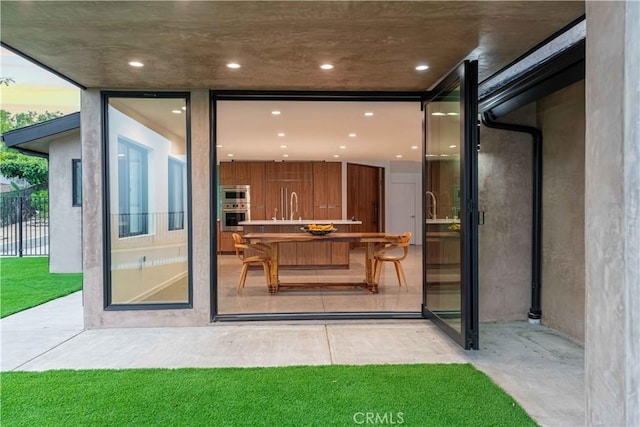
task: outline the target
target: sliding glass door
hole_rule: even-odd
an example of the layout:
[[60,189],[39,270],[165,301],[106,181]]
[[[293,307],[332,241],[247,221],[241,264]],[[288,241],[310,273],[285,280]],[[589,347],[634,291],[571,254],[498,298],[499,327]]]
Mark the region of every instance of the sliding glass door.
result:
[[424,142],[425,164],[423,204],[425,214],[423,264],[423,314],[466,349],[478,349],[477,240],[477,149],[478,139],[477,116],[477,62],[465,61],[435,88],[424,103]]

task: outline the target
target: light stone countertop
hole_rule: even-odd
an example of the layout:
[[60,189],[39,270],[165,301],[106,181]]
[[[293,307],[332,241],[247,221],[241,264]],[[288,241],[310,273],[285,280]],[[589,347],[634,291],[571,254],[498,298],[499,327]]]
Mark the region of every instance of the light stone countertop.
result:
[[332,224],[336,225],[353,224],[357,225],[363,223],[360,221],[344,220],[340,219],[332,220],[316,220],[305,219],[301,220],[260,220],[242,221],[238,222],[238,225],[246,225],[250,226],[254,225],[258,226],[263,225],[296,225],[319,224]]
[[457,218],[456,219],[450,218],[444,218],[442,219],[426,219],[426,224],[444,224],[459,223],[461,219]]

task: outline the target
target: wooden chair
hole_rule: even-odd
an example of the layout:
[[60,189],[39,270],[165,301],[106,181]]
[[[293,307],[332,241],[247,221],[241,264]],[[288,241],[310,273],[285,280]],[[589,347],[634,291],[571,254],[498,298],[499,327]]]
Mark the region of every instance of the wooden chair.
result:
[[[401,286],[403,281],[408,290],[408,285],[405,273],[401,263],[405,259],[408,254],[408,248],[412,233],[408,232],[403,234],[398,242],[380,247],[374,254],[374,272],[375,282],[379,283],[382,267],[384,262],[393,262],[398,280],[398,285]],[[387,254],[391,251],[397,250],[402,248],[403,252],[401,254],[395,255]]]
[[[243,263],[241,273],[237,287],[238,294],[244,286],[250,264],[255,264],[262,263],[267,285],[268,288],[270,281],[271,253],[271,249],[269,246],[262,244],[247,244],[246,240],[238,233],[233,233],[232,236],[234,241],[234,245],[237,257]],[[248,249],[258,252],[258,255],[244,256],[244,251]]]

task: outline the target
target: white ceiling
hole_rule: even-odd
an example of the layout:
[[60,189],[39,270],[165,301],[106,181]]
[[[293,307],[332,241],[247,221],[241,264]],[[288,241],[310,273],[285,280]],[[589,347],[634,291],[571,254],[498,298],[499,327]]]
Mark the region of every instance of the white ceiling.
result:
[[[419,102],[357,102],[311,101],[217,101],[217,161],[280,160],[368,161],[379,162],[420,162],[422,157],[422,113]],[[171,139],[184,139],[186,132],[185,114],[175,114],[171,110],[180,110],[184,103],[181,99],[167,99],[113,98],[110,103],[132,117]],[[459,127],[459,116],[430,116],[430,137],[428,154],[453,156],[459,151],[448,146],[458,144],[459,132],[438,130]],[[429,112],[457,112],[459,107],[456,102],[430,103]],[[365,116],[365,112],[372,112],[374,116]],[[274,115],[271,111],[280,111],[280,115]],[[357,136],[350,137],[351,132]]]
[[[217,107],[217,144],[222,146],[217,148],[218,160],[314,160],[337,161],[421,161],[422,151],[422,115],[419,102],[363,102],[301,101],[219,101]],[[451,117],[444,117],[440,120],[457,120]],[[273,115],[271,111],[280,111],[281,115]],[[373,116],[365,116],[365,112],[373,112]],[[356,137],[350,137],[349,133],[355,133]],[[277,136],[282,132],[286,136]]]

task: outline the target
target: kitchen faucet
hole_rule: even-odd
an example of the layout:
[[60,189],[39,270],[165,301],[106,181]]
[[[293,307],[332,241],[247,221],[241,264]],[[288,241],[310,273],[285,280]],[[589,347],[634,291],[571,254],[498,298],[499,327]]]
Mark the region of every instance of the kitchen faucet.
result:
[[[290,220],[293,220],[294,216],[294,213],[298,213],[298,198],[297,193],[292,191],[290,197]],[[295,210],[294,212],[293,205],[293,201],[295,195]]]
[[430,191],[426,191],[426,194],[431,197],[432,203],[432,208],[430,212],[432,218],[430,219],[437,219],[437,206],[436,197],[434,193]]

